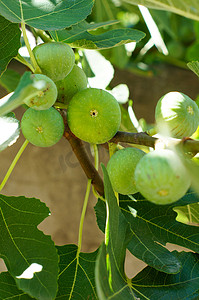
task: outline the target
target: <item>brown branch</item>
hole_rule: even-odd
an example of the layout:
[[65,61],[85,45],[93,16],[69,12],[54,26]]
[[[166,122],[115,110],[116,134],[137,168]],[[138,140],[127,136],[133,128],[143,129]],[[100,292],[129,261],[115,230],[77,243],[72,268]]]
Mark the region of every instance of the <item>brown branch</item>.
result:
[[118,131],[116,134],[109,142],[117,143],[120,142],[136,144],[143,145],[154,148],[155,146],[155,144],[158,139],[150,136],[146,133],[145,132],[137,133],[133,133]]
[[101,195],[103,196],[104,194],[104,187],[103,182],[98,172],[95,168],[90,159],[87,153],[84,145],[82,141],[75,136],[70,130],[66,122],[65,123],[65,129],[64,136],[69,142],[79,162],[87,177],[87,178],[92,179],[92,184],[97,192]]
[[[118,131],[116,134],[109,142],[117,143],[120,142],[136,144],[143,145],[145,146],[154,148],[156,143],[161,139],[156,138],[148,135],[148,134],[144,132],[138,133],[134,133],[124,132]],[[196,153],[199,152],[199,140],[194,140],[190,138],[183,138],[182,140],[180,139],[171,139],[167,141],[167,145],[173,146],[182,145],[184,150],[184,151]]]

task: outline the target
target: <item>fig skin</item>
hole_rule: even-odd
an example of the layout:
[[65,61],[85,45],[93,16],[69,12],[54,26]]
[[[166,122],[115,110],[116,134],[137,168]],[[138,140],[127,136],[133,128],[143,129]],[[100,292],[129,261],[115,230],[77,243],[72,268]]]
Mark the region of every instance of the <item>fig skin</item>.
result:
[[85,73],[84,72],[81,68],[76,65],[75,64],[71,72],[62,80],[56,82],[58,93],[57,101],[66,104],[70,103],[69,102],[76,93],[82,90],[87,88],[88,80]]
[[70,73],[75,63],[75,55],[71,47],[68,45],[64,43],[58,42],[51,42],[49,43],[45,43],[38,45],[33,49],[33,53],[38,64],[43,74],[48,76],[49,77],[55,82],[59,80],[61,80]]
[[107,165],[107,169],[112,186],[115,191],[121,194],[127,195],[128,194],[133,194],[137,192],[139,192],[138,191],[135,185],[135,181],[134,174],[136,166],[140,160],[145,154],[146,153],[137,148],[129,147],[119,150],[113,154],[109,161]]
[[108,141],[115,135],[118,130],[120,126],[121,120],[121,113],[119,105],[117,101],[111,94],[106,91],[100,89],[94,88],[87,88],[75,94],[69,103],[67,112],[67,116],[68,124],[72,133],[80,139],[87,142],[94,144],[100,144],[104,143]]
[[[50,78],[45,75],[41,74],[32,74],[31,77],[33,80],[33,85],[27,89],[26,96],[24,93],[24,103],[28,106],[36,110],[45,110],[51,107],[56,101],[58,92],[57,93],[57,88],[55,84]],[[30,98],[28,96],[32,94],[31,93],[35,93],[38,94]]]
[[58,111],[52,107],[46,110],[42,110],[38,111],[30,108],[25,112],[21,120],[21,126],[22,132],[25,138],[31,143],[36,146],[43,147],[49,147],[55,144],[60,140],[63,135],[64,131],[64,122],[62,117]]
[[170,204],[178,200],[184,196],[190,186],[191,181],[187,173],[185,168],[177,154],[171,150],[165,149],[160,149],[149,153],[144,156],[139,162],[136,167],[135,172],[135,180],[136,186],[139,192],[148,200],[156,204],[163,205]]
[[157,126],[161,133],[172,136],[172,137],[177,138],[190,137],[196,130],[199,124],[199,109],[196,103],[190,98],[186,95],[182,93],[178,92],[170,92],[159,99],[156,107],[155,114],[155,118]]

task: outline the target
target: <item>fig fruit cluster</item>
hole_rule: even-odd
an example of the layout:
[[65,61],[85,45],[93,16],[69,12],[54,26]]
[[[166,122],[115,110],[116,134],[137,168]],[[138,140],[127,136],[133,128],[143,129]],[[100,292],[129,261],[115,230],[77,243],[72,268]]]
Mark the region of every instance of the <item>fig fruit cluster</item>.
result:
[[64,43],[56,42],[44,43],[37,46],[32,50],[42,74],[31,74],[32,84],[25,92],[24,103],[29,107],[22,117],[21,124],[22,131],[26,139],[36,146],[45,147],[51,146],[58,142],[64,133],[64,123],[60,113],[52,106],[56,103],[63,105],[62,107],[67,108],[67,118],[69,127],[73,134],[82,140],[91,143],[98,144],[104,143],[111,139],[119,129],[121,120],[121,113],[119,105],[115,98],[108,92],[104,90],[93,88],[87,88],[88,82],[87,78],[83,70],[75,64],[75,55],[71,47]]
[[[127,195],[139,192],[148,200],[156,204],[163,205],[175,202],[185,195],[185,194],[191,185],[190,177],[180,157],[176,152],[169,149],[154,150],[146,154],[142,151],[135,148],[129,147],[118,151],[112,156],[107,165],[107,168],[113,188],[118,193]],[[194,101],[185,94],[178,92],[171,92],[161,97],[157,104],[155,112],[155,117],[158,130],[163,134],[176,138],[181,138],[190,137],[199,127],[199,109],[195,101]]]
[[191,181],[183,164],[177,153],[168,149],[155,150],[151,152],[146,153],[139,149],[131,147],[127,147],[114,153],[107,164],[107,169],[113,189],[117,192],[124,195],[133,194],[139,191],[147,200],[160,205],[170,204],[178,200],[185,195],[191,184]]

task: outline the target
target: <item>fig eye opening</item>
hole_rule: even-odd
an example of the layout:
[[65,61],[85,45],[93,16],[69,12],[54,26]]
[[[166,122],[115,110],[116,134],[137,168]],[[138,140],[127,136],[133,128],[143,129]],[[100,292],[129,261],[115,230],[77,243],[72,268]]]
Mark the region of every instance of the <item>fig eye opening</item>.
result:
[[36,130],[38,133],[42,133],[43,131],[43,130],[42,126],[40,126],[36,128]]
[[93,108],[90,112],[91,117],[97,117],[98,113],[98,111],[94,109]]

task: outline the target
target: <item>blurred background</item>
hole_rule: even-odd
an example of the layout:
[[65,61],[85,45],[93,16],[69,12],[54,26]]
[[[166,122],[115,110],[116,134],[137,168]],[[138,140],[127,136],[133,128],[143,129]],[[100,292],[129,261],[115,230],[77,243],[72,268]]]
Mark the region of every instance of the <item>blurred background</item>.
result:
[[[168,12],[144,8],[117,1],[96,0],[93,12],[88,18],[87,22],[101,22],[109,20],[118,20],[112,28],[133,28],[146,32],[146,36],[139,44],[131,43],[98,52],[94,50],[76,51],[76,55],[89,79],[89,84],[94,87],[103,88],[113,92],[121,106],[122,113],[122,121],[121,130],[137,132],[135,126],[130,119],[128,113],[129,99],[133,100],[133,111],[139,123],[144,130],[153,126],[155,106],[160,97],[171,91],[177,91],[185,93],[195,101],[199,94],[198,77],[186,66],[189,61],[198,60],[199,46],[199,25],[196,21]],[[15,168],[2,193],[6,195],[33,197],[38,198],[50,208],[51,215],[38,226],[45,234],[49,234],[57,245],[62,245],[70,243],[77,243],[79,221],[86,188],[87,180],[68,142],[63,137],[58,144],[49,148],[38,148],[29,144]],[[103,235],[98,228],[96,222],[94,208],[96,200],[91,191],[90,199],[86,215],[83,234],[83,251],[91,252],[98,248],[103,239]],[[27,69],[17,61],[12,60],[6,71],[0,79],[0,94],[1,98],[15,89],[20,79],[21,74]],[[24,141],[22,133],[16,143],[0,153],[0,162],[1,166],[0,181],[2,181],[13,159]],[[144,263],[127,253],[126,267],[127,274],[131,277],[144,267]],[[108,151],[104,148],[99,146],[100,160],[106,164],[108,160]],[[16,116],[20,120],[25,108],[21,107],[15,110]],[[32,48],[38,42],[30,31],[29,38]],[[98,34],[107,30],[106,26],[91,33]],[[88,144],[84,144],[92,160],[91,152]],[[171,245],[170,249],[177,248]]]

